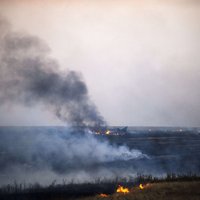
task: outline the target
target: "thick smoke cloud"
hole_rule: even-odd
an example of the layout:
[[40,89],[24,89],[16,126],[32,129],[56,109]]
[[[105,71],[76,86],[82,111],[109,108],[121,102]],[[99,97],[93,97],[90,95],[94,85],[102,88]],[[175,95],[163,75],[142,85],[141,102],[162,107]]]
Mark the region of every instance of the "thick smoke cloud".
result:
[[69,71],[64,74],[59,73],[59,65],[56,60],[52,59],[50,56],[50,51],[48,46],[38,38],[27,34],[12,32],[8,23],[0,17],[0,94],[0,104],[17,103],[29,106],[36,104],[42,104],[55,113],[59,119],[71,125],[77,125],[82,126],[89,125],[93,126],[106,124],[98,112],[95,106],[90,100],[86,85],[79,74],[73,71]]
[[[106,124],[98,112],[94,104],[90,101],[86,85],[79,74],[73,71],[69,71],[64,74],[59,73],[59,63],[50,57],[50,51],[47,45],[38,38],[22,33],[18,33],[11,31],[10,26],[4,19],[0,18],[0,105],[9,104],[7,105],[20,104],[30,106],[39,104],[43,105],[56,114],[59,119],[71,125],[78,126],[84,126],[88,125],[93,126]],[[56,128],[53,132],[47,129],[47,132],[31,128],[29,129],[15,129],[0,128],[0,173],[1,179],[0,184],[12,182],[15,180],[29,182],[39,181],[41,183],[48,183],[54,179],[68,177],[76,181],[91,181],[101,177],[114,178],[121,174],[118,169],[112,168],[113,170],[100,167],[107,163],[124,160],[136,159],[146,156],[137,150],[131,150],[125,146],[113,146],[105,141],[100,141],[88,134],[71,134],[78,130],[66,129],[65,133],[58,133]]]

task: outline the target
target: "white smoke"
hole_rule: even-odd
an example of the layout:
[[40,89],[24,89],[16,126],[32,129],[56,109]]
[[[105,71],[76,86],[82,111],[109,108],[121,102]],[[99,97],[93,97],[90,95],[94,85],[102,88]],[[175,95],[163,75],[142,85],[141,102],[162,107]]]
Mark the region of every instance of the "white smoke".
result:
[[[133,159],[147,158],[147,156],[140,151],[132,149],[132,150],[125,146],[116,146],[112,145],[106,140],[100,140],[89,134],[73,134],[67,129],[61,132],[55,129],[48,131],[43,128],[38,130],[33,128],[27,128],[24,130],[20,128],[12,129],[7,128],[4,132],[1,133],[0,148],[1,155],[0,164],[0,169],[2,176],[2,182],[8,181],[21,180],[25,179],[26,183],[30,179],[41,182],[51,181],[55,178],[59,179],[64,177],[68,180],[72,180],[76,182],[93,181],[98,178],[106,177],[109,178],[114,178],[122,176],[121,169],[112,162],[121,162]],[[129,169],[122,177],[131,175]],[[40,173],[44,175],[39,176]]]

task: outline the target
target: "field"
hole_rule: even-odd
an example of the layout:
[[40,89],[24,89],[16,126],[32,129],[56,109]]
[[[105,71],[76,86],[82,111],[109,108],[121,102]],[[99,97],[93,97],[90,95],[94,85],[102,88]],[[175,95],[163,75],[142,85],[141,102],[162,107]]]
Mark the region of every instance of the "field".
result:
[[[0,188],[0,199],[3,200],[55,200],[73,199],[76,200],[96,200],[100,199],[125,200],[133,199],[138,200],[155,200],[159,199],[162,200],[173,199],[184,200],[188,199],[195,200],[199,199],[200,195],[200,177],[192,175],[188,176],[181,176],[169,175],[163,179],[159,179],[148,176],[139,176],[134,180],[129,181],[123,180],[116,180],[112,182],[98,182],[94,183],[74,184],[57,184],[54,182],[50,185],[44,187],[38,184],[30,185],[26,186],[22,184],[18,184],[8,185]],[[119,184],[130,191],[127,193],[118,193],[116,188],[119,188]],[[139,187],[142,182],[142,188]]]
[[[200,139],[199,130],[174,130],[162,129],[154,130],[150,129],[146,130],[130,130],[132,134],[120,135],[80,135],[67,134],[67,129],[62,127],[49,127],[5,128],[0,128],[0,151],[1,155],[0,164],[0,200],[65,200],[69,199],[82,200],[102,199],[123,200],[135,199],[139,200],[164,199],[193,199],[200,199],[200,165],[199,161],[200,149],[199,145]],[[126,194],[120,194],[116,192],[119,185],[129,189],[131,191]],[[136,153],[138,151],[142,152],[143,157],[138,156],[128,159],[122,159],[128,155]],[[106,157],[110,154],[118,156],[110,160],[100,159],[105,158],[103,153],[106,148]],[[46,169],[45,166],[52,170],[47,173],[37,176],[38,171]],[[79,182],[82,170],[89,176],[85,176],[83,181]],[[78,154],[64,154],[67,152],[74,152],[78,144],[79,149]],[[119,153],[122,146],[128,149],[121,154]],[[138,188],[140,184],[149,185],[143,189]],[[94,147],[101,147],[103,143],[104,148],[97,151]],[[109,172],[105,174],[100,172],[105,170]],[[46,184],[41,181],[48,178]],[[21,173],[17,171],[20,167]],[[56,179],[53,175],[57,174]]]

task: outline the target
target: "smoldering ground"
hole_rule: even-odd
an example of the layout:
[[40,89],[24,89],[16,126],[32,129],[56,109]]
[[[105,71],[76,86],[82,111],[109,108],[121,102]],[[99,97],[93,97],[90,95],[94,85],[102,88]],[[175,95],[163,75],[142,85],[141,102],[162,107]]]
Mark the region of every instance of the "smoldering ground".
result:
[[[25,106],[29,106],[41,104],[47,109],[54,113],[57,117],[68,125],[79,126],[88,126],[105,125],[105,121],[91,101],[89,97],[86,85],[80,75],[76,72],[68,70],[64,75],[59,72],[59,65],[57,61],[51,58],[49,48],[40,38],[23,33],[13,32],[9,24],[2,18],[0,18],[0,105],[14,105],[21,104]],[[124,146],[117,147],[111,146],[107,141],[100,141],[91,136],[71,134],[68,129],[65,134],[55,134],[41,133],[29,134],[25,131],[13,131],[17,134],[10,134],[7,129],[2,133],[1,131],[0,150],[1,155],[0,162],[1,182],[8,182],[14,179],[30,182],[29,178],[37,177],[35,181],[44,182],[45,179],[51,180],[55,177],[59,176],[64,177],[72,177],[77,181],[94,180],[95,177],[110,177],[119,175],[119,171],[102,169],[98,169],[99,164],[119,160],[135,159],[144,156],[139,150],[130,150]]]

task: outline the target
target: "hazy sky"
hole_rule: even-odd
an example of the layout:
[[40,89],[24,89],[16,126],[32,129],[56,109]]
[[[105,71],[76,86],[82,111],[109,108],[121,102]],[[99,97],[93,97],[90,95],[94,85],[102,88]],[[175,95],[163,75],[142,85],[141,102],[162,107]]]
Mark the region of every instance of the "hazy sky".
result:
[[[160,126],[200,126],[200,55],[200,0],[194,0],[88,0],[40,0],[0,0],[0,14],[10,22],[14,31],[25,32],[42,38],[52,48],[51,56],[58,60],[62,71],[70,69],[81,72],[88,87],[91,98],[97,106],[100,112],[111,125],[132,125],[139,126],[143,125]],[[62,124],[56,117],[39,105],[35,107],[28,108],[17,105],[0,106],[0,125],[58,125]]]

